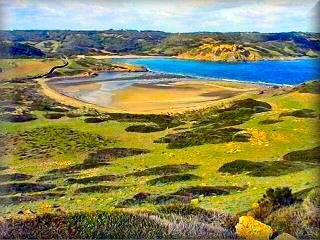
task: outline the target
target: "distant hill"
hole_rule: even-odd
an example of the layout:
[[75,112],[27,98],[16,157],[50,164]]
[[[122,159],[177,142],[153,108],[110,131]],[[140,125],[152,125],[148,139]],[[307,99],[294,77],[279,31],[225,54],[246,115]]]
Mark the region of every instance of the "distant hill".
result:
[[157,31],[116,30],[96,31],[78,31],[58,30],[54,31],[40,30],[16,30],[14,31],[0,31],[0,57],[18,56],[47,57],[64,55],[91,54],[107,54],[111,53],[174,56],[190,59],[197,59],[217,61],[250,61],[271,58],[312,57],[319,57],[320,53],[320,33],[314,33],[293,32],[285,33],[267,33],[249,32],[229,33],[207,32],[183,33],[169,33]]
[[40,49],[34,47],[27,44],[23,44],[18,42],[2,41],[0,43],[0,57],[19,57],[23,56],[27,57],[41,57],[45,56],[45,52],[44,54]]

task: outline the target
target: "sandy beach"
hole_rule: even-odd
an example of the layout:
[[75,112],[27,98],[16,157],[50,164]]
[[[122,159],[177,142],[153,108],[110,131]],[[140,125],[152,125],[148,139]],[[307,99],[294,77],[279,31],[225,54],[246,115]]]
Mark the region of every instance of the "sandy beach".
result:
[[234,87],[226,87],[207,82],[185,81],[180,81],[173,84],[161,86],[150,84],[136,84],[127,88],[113,91],[112,102],[110,106],[114,109],[120,109],[126,111],[134,110],[140,112],[158,113],[163,112],[180,112],[196,108],[202,108],[225,99],[232,98],[249,92],[251,89],[238,89]]
[[62,103],[76,107],[86,107],[95,108],[100,111],[113,112],[143,113],[147,114],[154,113],[175,113],[207,107],[207,106],[218,105],[225,101],[229,101],[236,98],[255,93],[264,86],[258,85],[234,82],[216,81],[183,80],[174,82],[152,83],[135,83],[130,86],[118,89],[110,90],[105,90],[109,85],[103,85],[103,82],[97,82],[70,84],[58,87],[51,83],[47,85],[47,80],[41,79],[39,81],[45,94],[49,97]]

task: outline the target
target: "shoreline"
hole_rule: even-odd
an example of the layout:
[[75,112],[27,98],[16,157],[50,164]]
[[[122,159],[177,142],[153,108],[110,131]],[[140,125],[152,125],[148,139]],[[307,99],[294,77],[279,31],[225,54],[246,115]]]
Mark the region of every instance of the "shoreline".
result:
[[[223,82],[239,83],[244,84],[249,84],[261,86],[274,87],[293,87],[303,83],[295,84],[286,84],[262,82],[262,81],[257,82],[251,81],[232,79],[222,78],[206,77],[195,75],[190,75],[175,73],[171,73],[160,71],[156,71],[146,68],[146,71],[120,71],[122,72],[116,71],[104,71],[106,70],[97,71],[95,75],[83,76],[85,75],[62,76],[51,77],[48,81],[71,80],[69,81],[75,80],[82,79],[80,78],[92,79],[92,81],[88,80],[84,82],[88,82],[87,83],[91,82],[91,83],[107,81],[118,81],[122,80],[141,79],[150,79],[150,76],[129,77],[125,78],[120,78],[101,80],[95,80],[93,79],[102,73],[148,73],[155,74],[154,78],[170,78],[175,79],[173,78],[192,79],[198,79],[201,81],[218,82],[222,81]],[[316,79],[308,80],[309,81],[318,80]],[[161,76],[155,76],[159,74]],[[76,82],[79,84],[81,82]]]
[[[37,82],[41,88],[41,92],[46,96],[62,104],[78,108],[92,108],[102,112],[110,112],[115,113],[119,112],[123,113],[120,111],[114,111],[111,109],[105,107],[101,107],[94,104],[77,99],[66,95],[58,91],[53,87],[48,84],[47,83],[48,79],[42,78],[41,78],[37,80]],[[127,112],[122,112],[125,113]]]
[[189,60],[200,61],[218,63],[231,63],[229,64],[244,62],[250,62],[271,61],[290,61],[301,60],[316,59],[320,60],[320,57],[310,57],[306,56],[296,57],[284,57],[264,58],[256,60],[251,60],[243,61],[245,60],[239,61],[231,61],[215,60],[217,61],[210,60],[191,58],[185,58],[176,56],[156,55],[144,55],[132,54],[128,54],[122,55],[116,54],[114,55],[91,55],[93,56],[87,55],[77,55],[77,58],[82,58],[89,57],[97,59],[137,59],[142,58],[146,59],[151,58],[165,58],[172,59]]
[[115,54],[117,55],[91,55],[93,56],[87,55],[77,55],[77,58],[81,58],[90,57],[96,59],[129,59],[146,58],[176,58],[176,56],[152,55],[141,55],[131,54],[121,55]]

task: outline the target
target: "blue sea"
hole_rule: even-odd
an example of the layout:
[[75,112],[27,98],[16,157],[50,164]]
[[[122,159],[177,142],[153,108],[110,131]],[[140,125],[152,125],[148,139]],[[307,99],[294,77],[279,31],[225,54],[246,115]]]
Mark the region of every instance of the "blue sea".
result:
[[319,70],[320,64],[320,59],[311,59],[285,60],[269,60],[253,62],[243,62],[233,63],[215,62],[191,60],[184,60],[168,58],[157,58],[119,59],[114,59],[113,62],[125,62],[133,64],[143,65],[152,71],[168,73],[172,73],[208,79],[216,80],[220,79],[241,81],[257,83],[294,85],[310,80],[320,79],[320,74]]

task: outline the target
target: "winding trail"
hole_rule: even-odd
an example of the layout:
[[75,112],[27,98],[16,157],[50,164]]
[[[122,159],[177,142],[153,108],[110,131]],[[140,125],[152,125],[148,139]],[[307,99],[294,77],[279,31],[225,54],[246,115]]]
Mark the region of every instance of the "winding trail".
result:
[[54,66],[48,73],[41,76],[42,77],[50,77],[51,74],[57,69],[65,67],[69,65],[68,59],[66,58],[62,58],[60,59],[64,62],[63,65]]
[[64,62],[63,63],[62,65],[58,65],[51,68],[47,73],[34,76],[18,78],[4,81],[2,82],[22,82],[26,80],[34,80],[40,78],[47,78],[51,77],[52,74],[56,69],[63,68],[69,65],[69,62],[67,57],[63,58],[60,59]]

